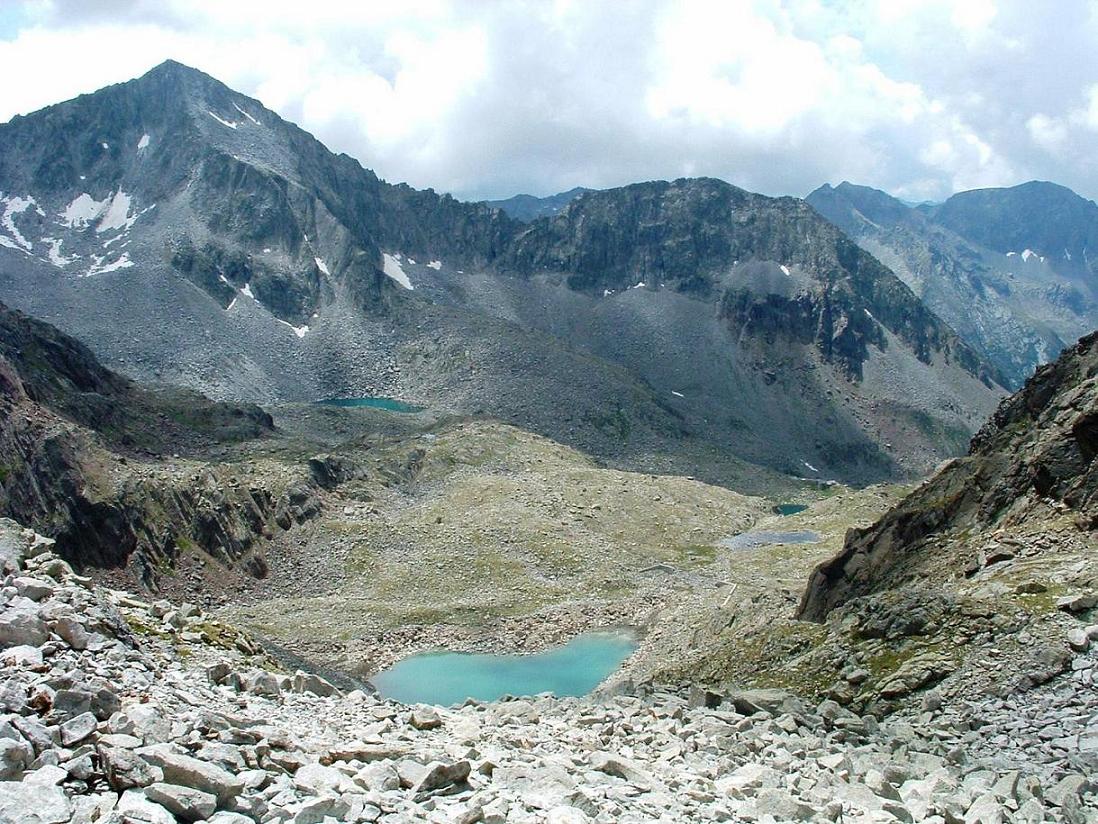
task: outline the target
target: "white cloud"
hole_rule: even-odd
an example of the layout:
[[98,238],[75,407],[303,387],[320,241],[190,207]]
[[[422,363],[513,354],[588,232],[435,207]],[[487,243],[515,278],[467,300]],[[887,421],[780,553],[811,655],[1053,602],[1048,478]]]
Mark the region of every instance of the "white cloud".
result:
[[1088,147],[1098,124],[1098,87],[1078,78],[1098,77],[1096,4],[1070,1],[1045,14],[1025,0],[878,0],[842,3],[819,0],[659,0],[622,4],[558,0],[499,4],[467,0],[410,0],[400,3],[353,3],[328,0],[122,0],[110,3],[38,0],[20,7],[18,32],[0,43],[0,74],[11,81],[0,98],[0,120],[136,76],[169,56],[207,71],[306,128],[332,148],[355,156],[384,177],[473,197],[559,191],[575,185],[605,186],[687,174],[714,175],[766,193],[804,193],[822,182],[852,179],[912,197],[934,198],[969,185],[1009,185],[1034,176],[1058,180],[1091,196],[1098,194],[1098,168]]
[[1035,143],[1048,150],[1058,149],[1065,141],[1067,134],[1067,129],[1062,122],[1041,113],[1036,113],[1026,121],[1026,127]]
[[1098,84],[1090,87],[1087,93],[1087,105],[1083,116],[1085,120],[1086,125],[1093,130],[1098,131]]

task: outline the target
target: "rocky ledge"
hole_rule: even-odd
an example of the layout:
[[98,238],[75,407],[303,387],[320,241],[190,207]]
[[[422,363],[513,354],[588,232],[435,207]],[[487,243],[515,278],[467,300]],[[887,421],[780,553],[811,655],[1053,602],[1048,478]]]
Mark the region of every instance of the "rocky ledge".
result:
[[[917,714],[880,720],[845,710],[832,700],[810,707],[789,693],[763,689],[722,695],[643,688],[637,694],[560,700],[545,696],[450,708],[406,707],[360,690],[344,694],[318,675],[283,673],[254,640],[188,606],[145,602],[126,593],[93,585],[53,554],[50,541],[9,522],[0,525],[0,648],[0,822],[93,822],[167,824],[174,822],[465,822],[882,821],[981,822],[1098,821],[1093,775],[1098,741],[1095,653],[1081,636],[1071,671],[1038,690],[981,705],[941,708],[931,695]],[[1055,746],[1067,737],[1075,756],[1065,760]]]

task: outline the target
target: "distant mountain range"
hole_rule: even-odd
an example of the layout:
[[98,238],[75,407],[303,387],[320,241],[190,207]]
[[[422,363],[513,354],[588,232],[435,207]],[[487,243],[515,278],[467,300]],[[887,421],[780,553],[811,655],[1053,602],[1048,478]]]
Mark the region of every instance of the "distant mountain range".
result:
[[[1007,378],[923,304],[901,280],[800,199],[758,196],[711,178],[644,183],[536,204],[498,208],[386,182],[247,97],[195,70],[170,61],[135,79],[0,125],[0,299],[83,339],[108,366],[141,379],[192,387],[218,399],[264,402],[382,394],[427,403],[461,414],[489,414],[574,445],[616,464],[758,487],[782,474],[860,483],[920,472],[959,450],[1003,394]],[[531,220],[528,208],[559,210]]]
[[567,191],[545,197],[537,197],[526,194],[519,194],[505,200],[487,201],[487,205],[500,209],[512,218],[524,222],[531,222],[539,218],[552,216],[559,212],[579,196],[591,190],[581,187],[577,187]]
[[911,207],[881,191],[844,182],[836,187],[822,186],[807,197],[808,202],[861,246],[891,268],[925,303],[1002,372],[1011,387],[1020,386],[1039,364],[1053,360],[1064,347],[1098,326],[1098,205],[1052,183],[1032,182],[1010,188],[961,192],[940,204]]

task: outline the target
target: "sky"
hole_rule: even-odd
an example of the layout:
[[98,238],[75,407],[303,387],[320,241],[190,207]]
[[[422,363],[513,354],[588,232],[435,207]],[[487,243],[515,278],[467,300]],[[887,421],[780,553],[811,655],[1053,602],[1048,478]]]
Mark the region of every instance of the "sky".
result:
[[105,85],[131,79],[170,57],[207,72],[312,132],[332,150],[352,155],[387,180],[446,191],[465,199],[499,198],[522,192],[544,196],[580,185],[599,189],[644,180],[710,175],[765,194],[804,195],[822,183],[847,180],[884,189],[909,201],[939,200],[956,191],[1042,179],[1060,182],[1093,199],[1098,192],[1098,0],[390,0],[386,2],[313,0],[0,0],[0,122]]

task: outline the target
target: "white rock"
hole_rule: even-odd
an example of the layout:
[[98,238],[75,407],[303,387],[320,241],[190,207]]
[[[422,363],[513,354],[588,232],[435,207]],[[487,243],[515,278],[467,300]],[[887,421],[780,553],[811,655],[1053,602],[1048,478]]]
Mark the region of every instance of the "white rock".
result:
[[21,596],[25,597],[33,601],[38,602],[52,595],[55,589],[55,583],[31,577],[17,577],[12,582]]
[[195,821],[208,818],[216,810],[217,800],[214,795],[194,788],[158,782],[147,786],[144,791],[148,799],[162,806],[178,817],[186,821]]
[[22,669],[29,669],[43,665],[43,655],[41,649],[35,646],[24,645],[10,647],[0,655],[0,662],[7,666]]
[[577,808],[569,806],[559,806],[547,811],[545,820],[546,824],[588,824],[590,820],[589,816],[584,812]]
[[[14,782],[0,782],[0,821],[22,824],[63,824],[69,821],[72,814],[72,804],[60,788]],[[175,824],[169,820],[164,824]]]
[[311,794],[317,794],[348,791],[354,788],[353,783],[348,777],[336,769],[318,764],[307,764],[296,771],[293,779],[294,785],[300,791]]
[[168,744],[138,749],[138,755],[151,764],[158,767],[162,770],[165,782],[199,789],[217,796],[219,804],[224,804],[241,793],[243,789],[243,781],[221,767],[173,751]]
[[68,776],[67,770],[55,765],[45,765],[35,770],[24,773],[22,780],[23,782],[42,786],[56,786],[63,782]]
[[0,649],[24,645],[37,647],[45,643],[49,636],[47,625],[40,617],[37,606],[32,600],[21,598],[0,614]]
[[91,712],[85,712],[67,721],[60,726],[62,743],[66,746],[81,742],[95,731],[97,726],[97,720]]
[[131,789],[124,792],[119,799],[116,811],[121,816],[123,821],[143,824],[176,824],[176,818],[164,807],[149,800],[142,790]]
[[59,618],[51,625],[51,629],[55,633],[71,647],[76,650],[86,650],[89,643],[89,634],[82,624],[70,615]]

